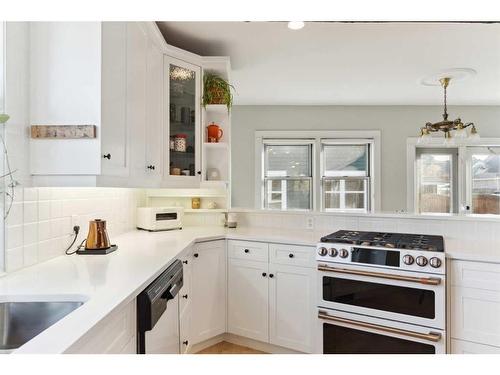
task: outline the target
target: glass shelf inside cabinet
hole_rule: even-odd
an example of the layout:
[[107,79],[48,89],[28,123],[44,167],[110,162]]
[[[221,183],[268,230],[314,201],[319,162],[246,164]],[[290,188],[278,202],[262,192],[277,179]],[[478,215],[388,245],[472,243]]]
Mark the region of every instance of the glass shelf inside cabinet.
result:
[[196,117],[195,109],[196,105],[196,72],[192,70],[173,64],[169,64],[169,96],[170,110],[169,114],[170,138],[169,142],[170,158],[170,175],[195,176],[195,149],[196,135],[195,131],[196,127],[195,121]]

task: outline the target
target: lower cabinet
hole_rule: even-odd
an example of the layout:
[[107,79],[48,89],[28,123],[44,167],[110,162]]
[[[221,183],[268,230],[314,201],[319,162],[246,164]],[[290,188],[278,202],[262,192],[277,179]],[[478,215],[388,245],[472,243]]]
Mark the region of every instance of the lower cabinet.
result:
[[88,332],[67,350],[66,353],[73,354],[136,354],[136,302],[135,299],[125,306],[112,312]]
[[315,295],[317,288],[315,287],[316,277],[314,269],[301,267],[271,264],[269,269],[270,275],[274,275],[269,281],[269,321],[270,335],[269,340],[271,344],[282,346],[304,352],[312,352],[314,343],[315,325],[316,300]]
[[191,293],[192,297],[191,302],[191,340],[193,345],[218,335],[226,332],[226,244],[225,239],[195,244],[193,248],[193,252],[191,268]]
[[232,258],[233,259],[229,259],[228,274],[228,332],[253,339],[268,342],[269,338],[269,314],[268,301],[269,295],[268,280],[268,264],[264,262],[251,261]]
[[451,339],[451,354],[500,354],[500,348],[492,346],[475,343],[461,340]]
[[[316,292],[315,268],[301,266],[289,265],[297,258],[297,264],[312,264],[302,257],[288,256],[304,250],[309,256],[314,257],[313,248],[296,248],[290,246],[282,264],[278,263],[242,259],[238,257],[229,258],[228,263],[228,332],[275,345],[303,352],[313,352],[314,348]],[[269,244],[270,250],[274,249],[277,245]],[[258,257],[262,258],[262,250]],[[266,260],[268,255],[266,247]],[[250,245],[242,248],[250,248]]]
[[451,268],[450,296],[451,304],[450,316],[451,320],[451,353],[500,353],[500,264],[463,261],[451,261]]

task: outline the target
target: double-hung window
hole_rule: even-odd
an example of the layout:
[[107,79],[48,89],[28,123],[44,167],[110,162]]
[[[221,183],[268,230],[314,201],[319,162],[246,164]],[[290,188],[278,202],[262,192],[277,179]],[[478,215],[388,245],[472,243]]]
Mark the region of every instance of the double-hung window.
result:
[[313,189],[312,174],[313,169],[312,165],[313,145],[313,141],[293,139],[294,140],[264,140],[264,154],[263,185],[264,197],[263,204],[265,209],[286,210],[312,210],[312,193]]
[[321,185],[323,201],[322,203],[324,211],[342,211],[365,212],[370,210],[371,197],[370,193],[371,181],[371,171],[370,148],[372,144],[370,141],[361,141],[357,142],[352,140],[347,141],[328,139],[321,139],[321,145],[322,153],[321,168],[322,172]]
[[467,161],[468,165],[467,182],[468,191],[467,198],[468,203],[467,206],[472,214],[500,214],[500,147],[488,146],[484,147],[469,147],[467,151]]

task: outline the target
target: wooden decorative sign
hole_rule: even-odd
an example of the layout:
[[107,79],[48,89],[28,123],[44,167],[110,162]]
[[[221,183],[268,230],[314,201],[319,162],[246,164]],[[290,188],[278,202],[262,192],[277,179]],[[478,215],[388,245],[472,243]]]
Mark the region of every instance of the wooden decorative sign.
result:
[[38,139],[88,139],[97,137],[97,131],[95,125],[31,125],[31,138]]

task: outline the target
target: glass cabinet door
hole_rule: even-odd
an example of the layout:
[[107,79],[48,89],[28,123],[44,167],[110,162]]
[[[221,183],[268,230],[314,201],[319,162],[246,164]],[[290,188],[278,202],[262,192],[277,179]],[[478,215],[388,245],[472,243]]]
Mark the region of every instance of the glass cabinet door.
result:
[[165,173],[170,176],[193,177],[198,175],[199,168],[200,142],[199,132],[200,102],[200,68],[196,66],[183,61],[167,57],[166,66],[168,73],[167,98],[168,96],[168,135],[169,139],[166,140],[166,146],[168,157],[168,169]]

